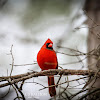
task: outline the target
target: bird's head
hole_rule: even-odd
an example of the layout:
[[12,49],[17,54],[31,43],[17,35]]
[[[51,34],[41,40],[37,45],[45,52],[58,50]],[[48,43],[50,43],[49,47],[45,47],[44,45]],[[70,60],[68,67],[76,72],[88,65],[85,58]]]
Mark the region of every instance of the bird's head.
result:
[[53,50],[53,43],[48,37],[48,39],[44,44],[45,48],[52,50]]

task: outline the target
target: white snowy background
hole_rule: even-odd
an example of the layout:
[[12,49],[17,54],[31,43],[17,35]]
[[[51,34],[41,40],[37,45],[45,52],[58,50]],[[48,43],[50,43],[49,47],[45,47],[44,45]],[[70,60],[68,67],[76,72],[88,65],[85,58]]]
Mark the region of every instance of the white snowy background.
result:
[[[39,50],[46,40],[49,38],[53,41],[55,51],[65,52],[66,53],[70,53],[65,49],[58,49],[57,46],[60,45],[60,46],[72,48],[77,49],[83,52],[86,52],[87,48],[87,28],[82,28],[79,30],[75,30],[76,27],[85,27],[87,26],[83,24],[86,19],[86,18],[82,10],[83,4],[84,4],[84,0],[72,0],[72,2],[69,2],[69,0],[42,0],[12,0],[8,0],[6,4],[0,9],[0,76],[6,76],[7,74],[7,69],[8,71],[8,75],[10,74],[11,68],[12,59],[10,54],[11,46],[12,44],[13,46],[14,64],[30,64],[36,61],[37,54]],[[40,100],[46,100],[50,98],[49,94],[48,93],[48,89],[45,89],[40,91],[38,90],[44,87],[34,83],[25,83],[23,87],[23,93],[24,93],[27,100],[35,100],[35,98],[39,99]],[[63,65],[64,63],[75,62],[73,61],[78,61],[76,57],[71,57],[63,55],[58,53],[57,56],[59,65],[66,69],[79,69],[83,66],[80,64],[73,64]],[[12,75],[22,74],[23,73],[30,72],[30,70],[40,71],[41,70],[37,64],[36,65],[20,66],[14,67]],[[32,82],[32,81],[41,83],[45,86],[48,86],[47,77],[38,77],[27,80],[27,82]],[[9,94],[4,98],[1,99],[3,100],[13,100],[16,95],[15,91],[11,88],[11,90]],[[0,88],[0,97],[1,97],[6,94],[9,87],[10,86],[6,86],[8,87]],[[86,60],[84,63],[84,69],[86,69]],[[62,40],[61,44],[57,41]],[[62,77],[61,81],[63,82],[64,80]],[[68,77],[72,79],[74,77]],[[57,81],[57,78],[55,78],[55,81]],[[58,90],[57,88],[57,94],[58,92],[59,88]]]

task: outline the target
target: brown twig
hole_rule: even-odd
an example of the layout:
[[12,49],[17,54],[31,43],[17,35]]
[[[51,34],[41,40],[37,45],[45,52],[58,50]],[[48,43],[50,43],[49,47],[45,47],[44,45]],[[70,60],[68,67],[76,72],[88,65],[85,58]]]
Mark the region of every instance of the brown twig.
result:
[[82,100],[88,96],[98,91],[100,91],[100,88],[97,88],[87,93],[77,100]]

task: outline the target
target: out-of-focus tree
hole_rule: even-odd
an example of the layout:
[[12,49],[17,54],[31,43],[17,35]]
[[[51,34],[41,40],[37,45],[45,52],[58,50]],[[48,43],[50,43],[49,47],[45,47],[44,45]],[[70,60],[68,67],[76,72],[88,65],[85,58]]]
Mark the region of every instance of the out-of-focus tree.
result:
[[[88,52],[92,51],[93,49],[94,51],[94,53],[95,57],[89,56],[88,59],[88,68],[91,70],[95,70],[99,71],[100,69],[100,25],[99,27],[100,21],[100,0],[87,0],[85,1],[85,5],[84,7],[85,13],[87,17],[87,19],[86,24],[87,24],[89,28],[88,41]],[[100,79],[98,79],[95,77],[91,83],[90,88],[92,84],[94,86],[92,87],[100,88]],[[97,93],[95,97],[97,98],[93,98],[92,95],[90,98],[92,97],[92,100],[96,99],[95,100],[99,97],[100,99],[100,95],[97,94],[100,94],[100,92],[98,93]],[[93,83],[94,81],[94,85]]]
[[1,8],[5,5],[8,0],[0,0],[0,8]]

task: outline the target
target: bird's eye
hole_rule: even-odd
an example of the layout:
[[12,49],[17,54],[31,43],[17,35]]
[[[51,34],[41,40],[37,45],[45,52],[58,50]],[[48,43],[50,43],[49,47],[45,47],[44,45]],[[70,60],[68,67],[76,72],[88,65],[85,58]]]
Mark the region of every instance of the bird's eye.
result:
[[47,47],[50,43],[46,43]]

